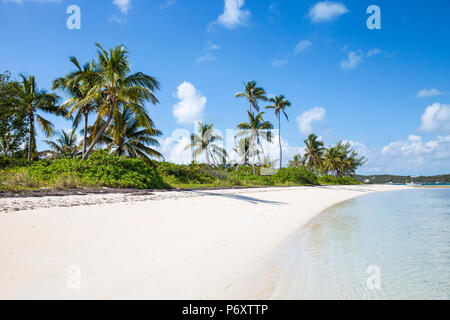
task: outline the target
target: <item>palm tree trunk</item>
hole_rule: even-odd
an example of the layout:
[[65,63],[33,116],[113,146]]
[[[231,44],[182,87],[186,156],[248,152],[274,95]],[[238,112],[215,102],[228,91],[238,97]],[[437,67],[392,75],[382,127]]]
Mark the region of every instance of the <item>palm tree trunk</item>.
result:
[[210,166],[210,162],[209,153],[208,151],[210,150],[206,149],[205,149],[207,164],[209,166]]
[[109,125],[112,120],[114,107],[113,109],[112,107],[109,112],[107,121],[106,121],[100,129],[86,153],[83,157],[83,160],[85,160],[93,150],[95,146]]
[[247,159],[248,154],[252,147],[254,143],[253,141],[252,141],[244,155],[243,160],[244,161],[241,161],[238,165],[236,169],[236,173],[242,165]]
[[280,156],[280,170],[282,167],[282,153],[281,136],[281,125],[280,114],[278,114],[279,126],[279,140]]
[[32,142],[33,136],[32,138],[33,133],[34,119],[34,115],[31,111],[29,114],[29,119],[28,138],[28,157],[27,157],[29,161],[31,160],[32,146]]
[[84,127],[84,132],[83,149],[83,153],[82,155],[83,159],[85,158],[87,146],[87,140],[88,122],[88,113],[87,111],[84,115],[85,120]]

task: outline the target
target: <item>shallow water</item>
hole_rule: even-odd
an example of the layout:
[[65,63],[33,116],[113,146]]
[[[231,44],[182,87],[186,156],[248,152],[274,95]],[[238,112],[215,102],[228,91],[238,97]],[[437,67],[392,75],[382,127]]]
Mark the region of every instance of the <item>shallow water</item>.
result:
[[275,299],[449,299],[450,289],[450,189],[412,189],[412,190],[378,193],[360,197],[331,208],[324,212],[299,231],[284,244],[276,257],[275,280],[273,291],[270,298]]

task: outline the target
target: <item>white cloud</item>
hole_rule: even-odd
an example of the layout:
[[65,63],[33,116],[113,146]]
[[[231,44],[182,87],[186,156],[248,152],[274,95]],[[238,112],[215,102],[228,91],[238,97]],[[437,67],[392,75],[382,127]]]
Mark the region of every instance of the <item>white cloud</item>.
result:
[[420,129],[421,130],[430,132],[433,131],[446,132],[450,132],[450,105],[446,105],[438,103],[434,103],[432,106],[427,107],[424,113],[421,117],[422,123]]
[[321,121],[324,119],[326,112],[325,108],[321,107],[315,107],[311,109],[307,111],[306,111],[299,116],[297,117],[297,121],[300,132],[305,135],[312,133],[313,128],[312,127],[312,123],[316,121]]
[[165,0],[165,2],[164,3],[160,5],[160,9],[163,10],[168,8],[176,3],[176,0]]
[[348,55],[347,60],[342,61],[340,65],[342,69],[347,70],[355,69],[355,68],[359,66],[363,59],[363,52],[360,50],[356,51],[352,51],[348,52]]
[[194,85],[188,82],[184,82],[178,86],[177,91],[175,95],[180,101],[173,106],[173,114],[177,120],[178,123],[187,124],[191,124],[196,121],[201,119],[206,105],[207,99],[206,97],[202,96],[200,92],[198,92]]
[[275,67],[281,67],[287,64],[288,62],[288,60],[286,59],[278,59],[280,60],[275,60],[272,62],[272,66]]
[[189,149],[185,150],[186,146],[190,144],[190,134],[187,130],[183,129],[178,129],[173,132],[171,136],[164,139],[160,139],[160,145],[159,150],[164,157],[165,161],[180,164],[189,164],[192,160],[192,153]]
[[209,53],[207,53],[196,60],[196,63],[208,62],[212,62],[217,60],[217,58],[212,54],[208,52]]
[[326,22],[334,20],[340,16],[349,12],[345,5],[340,2],[323,1],[317,3],[310,9],[309,14],[310,19],[314,22]]
[[410,135],[407,141],[401,141],[393,142],[382,148],[381,153],[384,155],[389,155],[393,157],[410,158],[420,162],[425,162],[425,158],[432,159],[441,159],[450,157],[450,136],[439,136],[434,139],[427,142],[424,142],[420,136],[414,135]]
[[367,53],[368,58],[369,57],[374,56],[382,52],[381,51],[381,50],[377,48],[372,48],[374,49],[370,49]]
[[239,26],[245,25],[247,21],[250,16],[250,11],[241,8],[245,5],[245,0],[224,0],[224,12],[219,16],[217,20],[208,26],[211,27],[216,24],[221,25],[228,29],[234,29]]
[[306,40],[301,40],[297,45],[294,51],[295,56],[296,55],[302,52],[312,45],[312,43],[310,41]]
[[434,88],[431,89],[425,89],[421,90],[417,93],[417,97],[419,98],[423,98],[435,96],[445,94]]
[[123,14],[127,14],[131,6],[131,0],[113,0],[113,4],[115,4]]

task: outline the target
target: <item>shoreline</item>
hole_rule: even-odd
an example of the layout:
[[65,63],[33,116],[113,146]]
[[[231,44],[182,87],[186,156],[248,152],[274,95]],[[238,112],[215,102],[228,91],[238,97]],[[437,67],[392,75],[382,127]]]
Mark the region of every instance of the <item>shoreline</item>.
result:
[[[0,214],[0,241],[4,244],[0,250],[0,262],[3,267],[0,283],[0,299],[250,299],[260,296],[252,282],[257,280],[258,270],[264,269],[265,262],[282,242],[322,211],[338,203],[369,193],[408,189],[401,186],[373,185],[358,185],[354,186],[332,186],[189,191],[159,193],[143,196],[109,195],[118,198],[122,202],[104,203],[104,195],[88,196],[95,203],[89,206],[54,207],[5,213]],[[81,273],[81,290],[69,290],[66,285],[68,277],[67,268],[72,266],[78,266]]]

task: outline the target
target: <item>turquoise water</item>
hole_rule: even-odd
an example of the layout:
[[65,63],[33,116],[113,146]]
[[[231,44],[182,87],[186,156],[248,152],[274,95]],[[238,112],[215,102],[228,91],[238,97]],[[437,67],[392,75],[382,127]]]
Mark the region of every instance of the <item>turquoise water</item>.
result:
[[275,281],[271,298],[276,299],[449,299],[450,289],[450,189],[411,189],[413,190],[378,193],[360,197],[331,208],[320,215],[299,231],[284,244],[276,257]]

